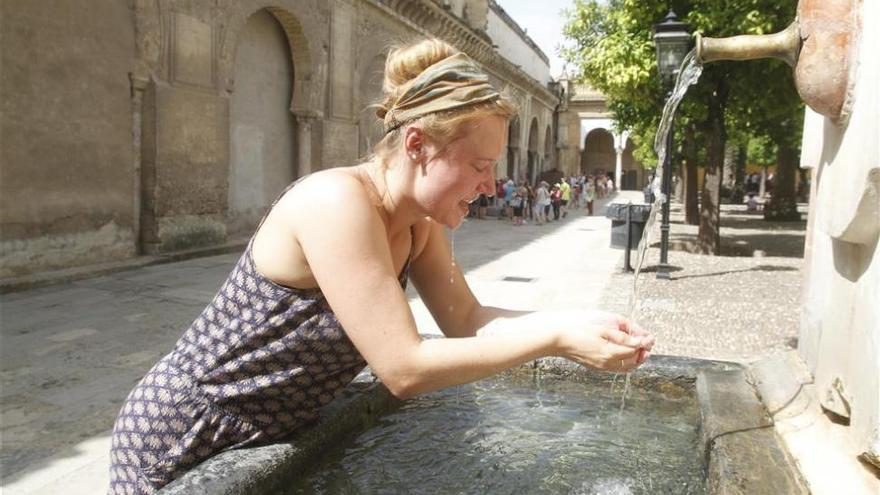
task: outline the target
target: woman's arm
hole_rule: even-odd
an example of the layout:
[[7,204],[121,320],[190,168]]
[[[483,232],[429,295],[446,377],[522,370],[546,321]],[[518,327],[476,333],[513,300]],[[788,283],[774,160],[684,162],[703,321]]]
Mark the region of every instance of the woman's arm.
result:
[[[375,373],[395,396],[403,397],[477,380],[542,356],[553,355],[577,356],[575,350],[589,356],[587,362],[605,366],[623,366],[625,360],[633,361],[639,348],[623,339],[630,337],[620,332],[611,333],[599,328],[585,333],[590,340],[572,338],[572,332],[544,324],[532,331],[469,338],[421,340],[404,293],[399,285],[384,224],[363,187],[356,179],[339,174],[317,174],[298,186],[297,196],[286,211],[292,226],[291,233],[303,251],[311,271],[348,336]],[[472,313],[474,307],[457,291],[461,303],[467,305],[460,314],[445,323],[456,322],[466,329],[470,324],[467,319],[482,312]]]
[[[439,327],[447,337],[496,337],[507,338],[519,338],[535,333],[548,331],[556,335],[557,348],[553,353],[594,368],[617,371],[635,368],[646,360],[653,345],[653,337],[640,327],[617,315],[601,311],[589,310],[545,311],[519,311],[481,305],[472,292],[457,265],[453,266],[444,227],[429,221],[428,234],[418,250],[411,273],[414,284]],[[636,347],[625,351],[609,344]],[[628,353],[621,364],[618,353]]]

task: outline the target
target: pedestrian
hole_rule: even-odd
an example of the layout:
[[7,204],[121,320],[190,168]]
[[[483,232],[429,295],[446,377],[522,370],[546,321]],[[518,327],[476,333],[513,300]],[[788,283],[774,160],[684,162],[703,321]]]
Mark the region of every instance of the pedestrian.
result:
[[524,184],[526,191],[526,201],[524,213],[524,217],[529,220],[534,220],[533,215],[533,207],[535,199],[535,192],[527,180]]
[[478,199],[477,212],[477,219],[481,219],[481,220],[486,218],[486,214],[489,203],[489,199],[486,192],[484,192],[479,195]]
[[586,189],[586,204],[588,212],[588,215],[593,216],[593,209],[594,201],[596,198],[596,191],[595,182],[592,177],[587,180]]
[[571,199],[571,187],[569,183],[563,178],[560,184],[560,207],[562,219],[566,217],[568,210],[568,205]]
[[516,187],[512,179],[508,179],[504,186],[505,213],[506,217],[513,221],[513,202],[516,190]]
[[[112,440],[109,493],[153,493],[217,452],[279,440],[317,420],[319,407],[330,402],[367,364],[393,394],[401,398],[477,380],[541,356],[558,355],[592,368],[628,373],[646,360],[654,339],[649,333],[614,314],[582,310],[564,312],[507,310],[479,304],[452,258],[445,229],[459,227],[470,200],[492,189],[495,163],[505,151],[508,121],[515,112],[511,102],[497,92],[472,60],[440,40],[427,40],[389,52],[384,80],[385,100],[378,112],[386,133],[366,162],[352,167],[332,168],[304,177],[288,187],[268,211],[227,280],[168,355],[161,359],[131,391],[116,420]],[[447,339],[420,339],[404,289],[410,276]]]
[[536,191],[536,196],[534,208],[535,212],[534,216],[538,225],[541,225],[548,222],[547,216],[550,204],[550,195],[547,189],[548,185],[547,181],[541,181]]
[[553,214],[553,220],[559,220],[560,218],[561,191],[560,185],[561,184],[557,183],[552,186],[550,193],[551,199],[551,203]]

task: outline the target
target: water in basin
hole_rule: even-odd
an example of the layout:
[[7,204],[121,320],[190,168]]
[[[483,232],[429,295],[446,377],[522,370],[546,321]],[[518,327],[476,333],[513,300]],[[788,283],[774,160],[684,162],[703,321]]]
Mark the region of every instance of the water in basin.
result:
[[510,375],[450,389],[408,401],[397,411],[381,418],[370,429],[327,451],[289,493],[357,493],[494,494],[517,493],[540,494],[576,494],[705,493],[702,454],[699,447],[699,408],[691,393],[666,394],[638,387],[628,399],[626,409],[620,410],[620,390],[613,393],[607,383],[582,383],[550,376],[539,378]]

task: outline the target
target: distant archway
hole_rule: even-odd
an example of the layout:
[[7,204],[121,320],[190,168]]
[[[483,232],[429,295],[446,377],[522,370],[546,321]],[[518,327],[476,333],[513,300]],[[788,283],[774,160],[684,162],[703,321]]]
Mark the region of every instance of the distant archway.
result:
[[614,137],[607,129],[598,128],[592,130],[586,135],[583,152],[581,154],[581,160],[580,169],[582,173],[586,175],[614,173],[615,167],[616,155],[614,147]]
[[227,213],[227,227],[229,235],[233,236],[251,231],[268,206],[287,184],[296,178],[296,149],[294,141],[296,126],[290,107],[294,75],[289,43],[285,31],[272,13],[265,9],[252,14],[239,34],[233,69],[236,83],[229,102],[230,144]]

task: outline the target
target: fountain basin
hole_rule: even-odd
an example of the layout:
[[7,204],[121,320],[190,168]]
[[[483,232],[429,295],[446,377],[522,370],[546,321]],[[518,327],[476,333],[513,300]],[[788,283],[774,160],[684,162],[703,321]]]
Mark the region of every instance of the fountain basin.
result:
[[[631,401],[643,391],[652,398],[663,397],[678,404],[683,411],[693,406],[692,427],[695,444],[683,452],[701,479],[693,483],[694,493],[807,493],[802,480],[779,442],[766,409],[747,380],[748,370],[739,364],[677,357],[655,356],[632,377]],[[338,400],[326,407],[319,423],[285,442],[261,447],[224,452],[210,459],[163,489],[161,494],[241,494],[294,493],[297,482],[308,476],[321,476],[320,458],[340,445],[356,445],[357,437],[398,411],[403,404],[365,372],[354,381]],[[603,395],[610,390],[614,374],[591,372],[562,359],[543,359],[511,371],[505,379],[516,385],[532,380],[536,385],[565,381],[567,390],[576,385]],[[433,470],[442,469],[443,452],[428,455],[418,454]],[[600,480],[585,478],[574,492],[590,493]],[[624,487],[639,494],[643,484],[654,481],[635,478]],[[639,466],[621,465],[620,478],[630,477]],[[620,377],[615,388],[618,405],[624,380]],[[419,473],[413,473],[411,491],[419,489]],[[509,422],[509,431],[514,435],[524,426]],[[589,476],[590,465],[585,464],[577,469]],[[410,414],[411,422],[419,421],[419,414]],[[565,403],[564,393],[559,400]]]

